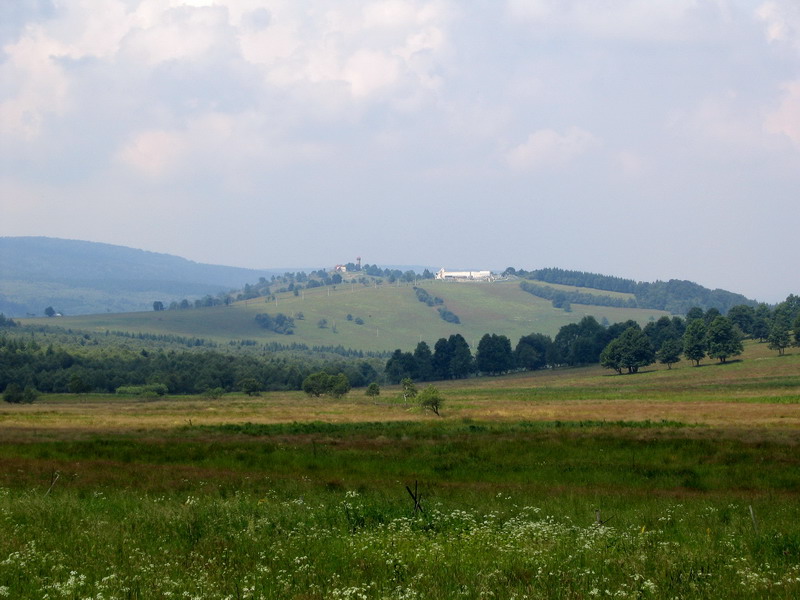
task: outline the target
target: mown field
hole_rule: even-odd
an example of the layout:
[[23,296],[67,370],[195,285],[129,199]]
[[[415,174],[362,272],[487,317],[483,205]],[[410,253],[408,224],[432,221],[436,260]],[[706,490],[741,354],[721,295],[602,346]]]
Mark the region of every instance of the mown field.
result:
[[[277,301],[266,302],[264,298],[235,303],[227,307],[212,307],[199,309],[32,319],[23,319],[23,323],[52,325],[96,332],[121,331],[176,335],[203,338],[223,342],[233,339],[251,339],[261,342],[304,343],[310,346],[341,346],[375,351],[412,350],[419,341],[426,341],[432,348],[437,339],[460,332],[474,348],[482,336],[489,332],[505,335],[514,341],[535,331],[554,336],[562,326],[579,320],[589,314],[612,323],[633,319],[643,324],[666,314],[662,311],[573,305],[571,313],[553,308],[550,302],[521,291],[518,282],[472,283],[456,283],[427,280],[419,284],[432,295],[442,298],[447,308],[460,318],[461,324],[448,323],[441,319],[436,309],[418,301],[411,284],[366,287],[356,283],[305,290],[302,295],[277,294]],[[304,319],[295,318],[294,334],[289,336],[277,334],[259,327],[254,318],[260,313],[295,315],[302,312]],[[317,326],[321,319],[328,321],[325,329]],[[355,323],[359,317],[364,324]]]
[[[653,367],[637,375],[615,376],[594,367],[437,384],[446,399],[440,419],[400,400],[397,389],[385,388],[374,402],[355,390],[341,400],[307,398],[296,392],[208,399],[179,397],[150,401],[104,396],[50,396],[32,405],[0,405],[0,597],[19,598],[675,598],[797,598],[800,588],[800,351],[781,356],[752,343],[741,360],[724,365]],[[406,486],[422,500],[418,511]]]

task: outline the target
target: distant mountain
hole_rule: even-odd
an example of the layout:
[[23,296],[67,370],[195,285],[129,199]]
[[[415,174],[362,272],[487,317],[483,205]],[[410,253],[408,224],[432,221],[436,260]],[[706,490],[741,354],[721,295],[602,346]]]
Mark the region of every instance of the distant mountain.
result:
[[258,270],[197,263],[177,256],[100,243],[42,237],[0,237],[0,311],[9,316],[41,315],[47,305],[64,314],[84,314],[149,310],[157,299],[167,304],[173,300],[190,299],[233,289],[240,289],[247,283],[253,283],[261,277],[271,277],[278,270]]

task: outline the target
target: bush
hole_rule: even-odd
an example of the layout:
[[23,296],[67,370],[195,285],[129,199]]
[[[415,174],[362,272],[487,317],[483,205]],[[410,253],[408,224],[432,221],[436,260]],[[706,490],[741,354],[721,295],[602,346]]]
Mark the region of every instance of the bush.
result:
[[430,410],[438,416],[441,416],[439,412],[442,406],[444,401],[438,389],[432,385],[429,385],[416,396],[420,405],[425,410]]
[[18,384],[14,383],[8,384],[3,393],[3,401],[10,403],[21,403],[23,400],[23,390]]
[[116,389],[116,394],[120,395],[152,397],[158,397],[166,395],[168,391],[168,387],[164,384],[160,383],[158,384],[152,384],[136,386],[121,386]]
[[377,381],[369,384],[365,393],[366,396],[371,397],[376,397],[380,395],[380,387]]
[[456,324],[460,324],[460,320],[458,316],[451,311],[445,308],[441,307],[438,310],[441,319],[447,322]]
[[335,398],[340,398],[349,392],[351,388],[350,382],[344,373],[340,373],[336,375],[331,375],[321,371],[310,375],[303,381],[302,388],[304,392],[310,396],[318,397],[324,394],[330,395]]

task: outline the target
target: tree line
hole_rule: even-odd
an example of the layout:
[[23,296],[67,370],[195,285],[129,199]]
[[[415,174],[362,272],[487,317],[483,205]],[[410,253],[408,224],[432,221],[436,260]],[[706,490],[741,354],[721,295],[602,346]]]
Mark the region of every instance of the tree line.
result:
[[[694,306],[704,310],[714,308],[725,313],[735,306],[741,305],[756,306],[756,302],[740,294],[718,289],[711,290],[691,281],[679,280],[648,282],[639,282],[629,279],[592,273],[554,268],[548,268],[529,271],[519,270],[509,267],[504,274],[547,283],[589,288],[600,290],[633,294],[636,300],[622,300],[599,294],[582,294],[578,292],[566,292],[562,301],[594,305],[636,307],[663,310],[676,314],[684,314]],[[555,289],[551,292],[546,290],[522,287],[533,294],[555,294]]]
[[641,327],[637,322],[630,320],[605,326],[591,316],[584,317],[578,322],[561,327],[555,338],[538,333],[522,336],[514,347],[507,336],[487,333],[481,338],[473,355],[471,348],[459,333],[437,340],[432,353],[426,342],[421,341],[413,352],[394,351],[385,364],[384,377],[389,383],[399,383],[406,378],[416,381],[465,378],[474,373],[493,375],[519,370],[532,370],[599,363],[618,372],[636,373],[642,367],[658,361],[670,367],[683,356],[698,365],[706,356],[724,362],[742,353],[742,340],[747,337],[767,342],[770,348],[782,354],[789,345],[800,345],[800,297],[791,295],[776,307],[741,305],[733,307],[725,317],[715,308],[703,309],[696,307],[689,310],[685,318],[664,316]]

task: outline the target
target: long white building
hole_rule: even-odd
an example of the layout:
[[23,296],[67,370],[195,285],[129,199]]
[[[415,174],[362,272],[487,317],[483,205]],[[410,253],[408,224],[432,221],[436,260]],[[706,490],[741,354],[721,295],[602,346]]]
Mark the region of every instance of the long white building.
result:
[[493,275],[491,271],[448,271],[442,268],[435,274],[435,278],[441,280],[483,281],[489,281],[493,279]]

